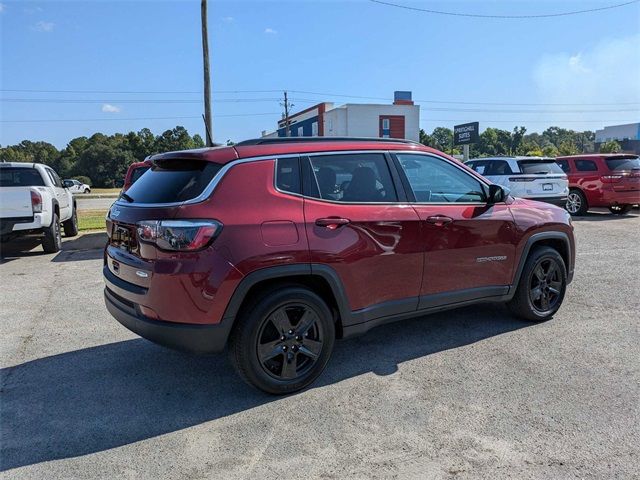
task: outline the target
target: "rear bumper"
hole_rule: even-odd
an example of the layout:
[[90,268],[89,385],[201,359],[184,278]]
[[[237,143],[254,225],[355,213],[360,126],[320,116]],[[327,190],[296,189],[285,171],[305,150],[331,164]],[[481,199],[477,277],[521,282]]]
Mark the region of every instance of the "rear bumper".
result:
[[5,235],[13,232],[33,230],[42,228],[42,214],[36,214],[32,217],[0,218],[0,234]]
[[602,196],[603,206],[619,205],[632,204],[640,204],[640,190],[622,191],[608,190],[604,190]]
[[566,207],[567,198],[565,194],[565,196],[540,197],[525,197],[529,200],[532,200],[555,205],[564,208]]
[[117,283],[122,282],[105,267],[103,271],[106,285],[104,292],[106,306],[111,315],[126,328],[140,336],[160,345],[174,349],[199,354],[217,353],[224,350],[231,329],[232,323],[229,319],[218,324],[200,325],[169,322],[150,319],[142,314],[138,305],[119,296],[113,291],[123,287]]

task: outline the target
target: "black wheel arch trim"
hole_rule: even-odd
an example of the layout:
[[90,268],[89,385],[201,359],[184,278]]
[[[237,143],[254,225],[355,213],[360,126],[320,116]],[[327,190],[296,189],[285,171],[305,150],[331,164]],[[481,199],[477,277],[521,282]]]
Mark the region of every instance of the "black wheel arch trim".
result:
[[559,231],[549,231],[547,232],[539,232],[533,234],[527,239],[514,274],[511,290],[508,294],[512,297],[514,294],[521,277],[526,261],[533,246],[537,243],[546,240],[561,240],[564,244],[567,252],[568,262],[566,262],[567,276],[567,284],[571,283],[573,278],[574,268],[573,252],[571,247],[571,243],[567,234]]

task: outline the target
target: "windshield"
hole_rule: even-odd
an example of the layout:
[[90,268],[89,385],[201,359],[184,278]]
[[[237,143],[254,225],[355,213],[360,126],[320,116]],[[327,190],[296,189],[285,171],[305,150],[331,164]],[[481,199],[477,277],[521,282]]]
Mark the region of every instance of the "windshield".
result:
[[519,160],[518,164],[522,172],[526,174],[564,174],[562,168],[553,160],[546,160],[542,161],[538,160]]
[[0,187],[13,187],[36,186],[46,186],[39,172],[34,168],[10,167],[2,167],[0,170]]
[[159,160],[126,191],[126,199],[139,203],[174,203],[193,199],[202,193],[222,166],[211,162],[199,160],[191,160],[174,159],[170,160]]
[[609,169],[613,171],[618,171],[640,169],[640,158],[635,156],[631,156],[627,157],[619,157],[606,159],[606,162]]

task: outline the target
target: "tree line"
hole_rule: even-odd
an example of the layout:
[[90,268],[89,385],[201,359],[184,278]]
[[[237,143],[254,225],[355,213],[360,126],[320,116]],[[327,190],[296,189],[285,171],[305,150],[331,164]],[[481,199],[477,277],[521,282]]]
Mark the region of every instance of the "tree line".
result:
[[[62,178],[76,178],[93,186],[110,188],[120,184],[129,165],[155,153],[204,147],[204,140],[197,134],[191,136],[183,126],[177,126],[156,136],[147,128],[125,134],[118,133],[111,135],[97,133],[89,137],[78,137],[73,139],[61,151],[48,142],[25,140],[16,145],[0,147],[0,160],[11,162],[30,162],[43,163],[55,169]],[[481,135],[479,143],[470,146],[470,158],[499,155],[555,156],[594,152],[595,133],[591,131],[580,132],[556,127],[549,127],[541,133],[526,133],[526,128],[517,126],[511,131],[488,127]],[[447,153],[460,154],[460,147],[453,147],[453,130],[443,127],[437,127],[429,134],[420,129],[420,142]],[[600,145],[600,152],[618,152],[621,146],[614,141]]]
[[147,128],[125,134],[118,133],[111,135],[97,133],[89,137],[82,136],[73,139],[61,151],[49,142],[24,140],[18,144],[0,148],[0,159],[9,162],[26,162],[43,163],[52,167],[63,178],[76,178],[95,187],[112,188],[120,185],[128,167],[131,163],[144,160],[148,156],[156,153],[204,147],[204,140],[197,134],[191,136],[183,126],[177,126],[156,136]]
[[[595,131],[577,131],[555,127],[549,127],[541,133],[526,133],[526,128],[522,126],[517,126],[511,131],[489,127],[480,134],[478,143],[470,145],[470,158],[501,155],[545,156],[554,157],[564,155],[572,155],[582,153],[593,153],[595,149]],[[461,154],[461,147],[453,147],[453,130],[445,127],[436,127],[430,135],[420,129],[420,143],[451,154]],[[604,143],[600,147],[600,152],[614,153],[620,151],[621,147],[616,141]]]

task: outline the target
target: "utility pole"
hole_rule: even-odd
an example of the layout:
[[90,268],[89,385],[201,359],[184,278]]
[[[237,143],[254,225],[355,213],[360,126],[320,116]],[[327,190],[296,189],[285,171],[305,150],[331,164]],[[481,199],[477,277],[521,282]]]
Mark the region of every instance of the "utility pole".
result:
[[210,78],[209,55],[208,30],[207,25],[207,0],[201,0],[201,12],[202,34],[203,61],[204,71],[204,115],[206,134],[206,145],[210,147],[213,146],[213,141],[212,134],[213,130],[211,108],[211,89]]
[[284,91],[284,102],[282,105],[284,106],[285,132],[285,136],[287,137],[291,136],[290,133],[289,109],[289,108],[293,106],[293,104],[288,103],[288,98],[287,91]]

